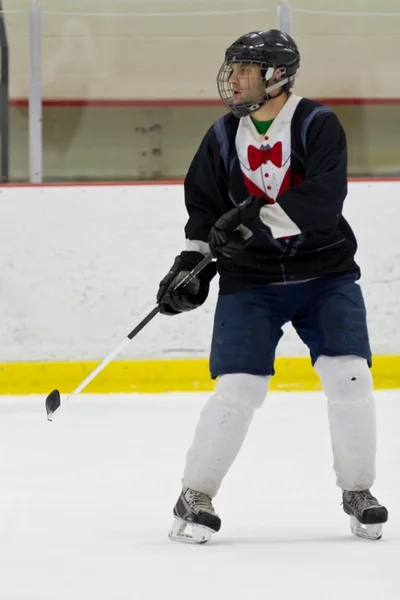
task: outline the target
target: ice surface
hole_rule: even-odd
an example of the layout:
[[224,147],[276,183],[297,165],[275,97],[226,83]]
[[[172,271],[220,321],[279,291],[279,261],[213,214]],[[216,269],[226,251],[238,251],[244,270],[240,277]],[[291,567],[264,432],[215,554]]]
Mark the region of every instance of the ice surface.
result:
[[357,600],[398,599],[400,595],[400,516],[398,511],[400,492],[400,391],[377,392],[379,435],[378,476],[374,491],[390,512],[381,542],[359,540],[350,535],[349,518],[342,512],[340,492],[334,481],[325,401],[321,393],[272,393],[257,415],[244,446],[214,503],[224,524],[208,545],[199,547],[173,543],[167,539],[174,504],[179,493],[184,460],[205,394],[79,396],[65,405],[49,424],[46,419],[43,396],[0,398],[0,598],[6,600],[201,600]]

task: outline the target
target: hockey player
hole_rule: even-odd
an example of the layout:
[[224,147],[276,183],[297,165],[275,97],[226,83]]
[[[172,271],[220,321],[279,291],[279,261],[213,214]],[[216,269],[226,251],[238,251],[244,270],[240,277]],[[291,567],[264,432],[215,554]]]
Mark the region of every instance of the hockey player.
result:
[[[356,238],[341,212],[347,192],[347,161],[345,132],[334,113],[326,106],[296,95],[292,90],[301,57],[293,38],[277,30],[244,34],[228,48],[217,78],[219,94],[230,112],[215,122],[206,134],[190,166],[185,181],[185,202],[189,217],[185,228],[186,246],[160,284],[157,299],[164,314],[173,315],[194,309],[204,303],[217,268],[221,280],[211,345],[210,368],[212,378],[217,379],[215,391],[202,410],[191,447],[187,453],[182,492],[174,509],[175,520],[169,537],[194,543],[205,543],[222,524],[211,503],[241,447],[256,409],[263,403],[274,368],[275,351],[285,323],[291,322],[310,352],[312,363],[320,378],[328,403],[328,416],[337,484],[342,491],[343,510],[350,516],[352,534],[378,540],[389,513],[369,491],[375,479],[376,425],[370,368],[371,356],[363,297],[357,281],[361,273],[354,259],[357,246]],[[216,259],[189,284],[172,293],[178,282],[210,252]]]

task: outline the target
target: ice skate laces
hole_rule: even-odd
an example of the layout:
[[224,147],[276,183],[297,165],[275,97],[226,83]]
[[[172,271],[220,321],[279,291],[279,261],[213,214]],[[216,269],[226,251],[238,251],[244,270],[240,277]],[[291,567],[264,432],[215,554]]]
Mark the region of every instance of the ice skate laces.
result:
[[346,493],[348,502],[352,505],[359,514],[362,514],[366,510],[375,507],[379,507],[379,504],[377,500],[371,493],[368,489],[363,491],[348,492]]
[[184,493],[184,497],[189,506],[191,510],[197,514],[201,512],[207,512],[211,514],[215,515],[215,512],[211,503],[211,499],[204,493],[195,491],[188,488]]

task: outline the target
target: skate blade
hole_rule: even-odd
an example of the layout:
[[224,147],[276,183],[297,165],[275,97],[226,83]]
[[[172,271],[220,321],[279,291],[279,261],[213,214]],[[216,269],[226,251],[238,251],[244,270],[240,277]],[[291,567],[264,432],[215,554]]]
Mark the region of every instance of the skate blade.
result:
[[352,534],[358,537],[365,539],[373,540],[377,540],[381,539],[383,531],[383,523],[375,524],[363,524],[358,521],[355,516],[350,516],[350,522],[351,530]]
[[204,544],[209,541],[214,531],[208,527],[194,523],[190,523],[176,517],[175,520],[171,528],[168,536],[171,540],[183,543],[194,544]]

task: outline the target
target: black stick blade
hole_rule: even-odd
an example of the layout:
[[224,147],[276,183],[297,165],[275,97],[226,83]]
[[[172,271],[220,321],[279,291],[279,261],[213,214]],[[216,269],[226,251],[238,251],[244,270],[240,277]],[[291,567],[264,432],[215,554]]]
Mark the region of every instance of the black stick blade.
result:
[[51,417],[56,410],[60,407],[61,401],[60,392],[57,390],[53,390],[47,397],[45,403],[47,418],[50,422],[52,420]]

